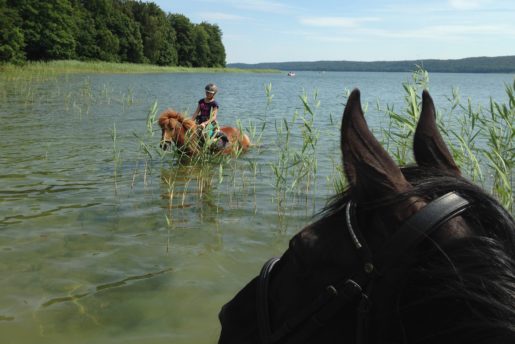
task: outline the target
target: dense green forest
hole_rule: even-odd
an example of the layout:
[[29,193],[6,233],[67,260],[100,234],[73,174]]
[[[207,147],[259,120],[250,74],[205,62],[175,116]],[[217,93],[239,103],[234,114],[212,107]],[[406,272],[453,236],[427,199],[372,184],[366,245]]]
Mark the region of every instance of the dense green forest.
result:
[[195,25],[185,15],[166,13],[154,3],[131,0],[0,0],[0,62],[21,64],[27,61],[41,61],[70,59],[118,62],[144,63],[167,66],[206,67],[225,67],[226,63],[225,49],[222,42],[222,32],[217,25],[204,22]]
[[380,61],[368,62],[346,61],[331,61],[297,62],[264,63],[254,64],[240,64],[242,63],[229,64],[228,67],[236,68],[269,69],[276,69],[288,71],[359,71],[382,72],[413,72],[419,65],[429,72],[486,73],[515,73],[515,56],[502,56],[500,57],[475,57],[451,60],[439,60],[435,59],[400,61]]

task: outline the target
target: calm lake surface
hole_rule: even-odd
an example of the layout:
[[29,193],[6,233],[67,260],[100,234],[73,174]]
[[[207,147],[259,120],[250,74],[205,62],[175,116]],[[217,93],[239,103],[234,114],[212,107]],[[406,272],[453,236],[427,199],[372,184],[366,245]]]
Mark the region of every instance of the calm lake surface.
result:
[[[367,119],[373,128],[380,129],[386,119],[375,104],[392,106],[399,111],[404,108],[403,82],[412,79],[409,73],[300,72],[294,77],[278,74],[206,74],[72,75],[31,82],[0,80],[0,343],[216,343],[220,329],[217,317],[220,307],[254,276],[268,258],[284,251],[291,236],[307,224],[333,193],[340,159],[338,126],[345,101],[345,91],[359,86],[363,102],[368,104]],[[239,159],[201,169],[190,166],[179,166],[170,153],[161,158],[156,149],[160,136],[154,123],[154,137],[147,130],[147,115],[156,103],[158,113],[168,107],[191,114],[209,81],[219,85],[219,123],[233,126],[239,121],[258,145]],[[284,120],[306,113],[299,97],[305,94],[316,115],[314,124],[318,134],[315,160],[306,160],[317,168],[310,180],[302,179],[292,187],[291,178],[280,185],[277,173],[284,150]],[[505,84],[514,82],[513,74],[430,74],[429,87],[438,109],[443,113],[448,112],[453,88],[458,88],[463,104],[470,97],[473,106],[487,106],[490,98],[506,103]],[[291,147],[299,146],[303,129],[300,125],[289,128]],[[272,87],[268,98],[264,87],[270,83]],[[142,148],[143,143],[149,146],[150,156]]]

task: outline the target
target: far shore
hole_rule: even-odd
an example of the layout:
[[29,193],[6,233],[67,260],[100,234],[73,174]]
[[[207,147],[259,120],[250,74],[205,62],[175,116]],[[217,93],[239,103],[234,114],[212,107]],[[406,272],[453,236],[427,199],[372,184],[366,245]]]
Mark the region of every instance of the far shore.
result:
[[0,64],[0,72],[3,74],[61,74],[87,73],[107,73],[120,74],[143,73],[281,73],[281,71],[274,69],[247,69],[218,67],[214,68],[170,66],[161,66],[145,64],[122,63],[104,62],[97,61],[95,62],[70,60],[55,60],[57,61],[37,62],[29,62],[23,65],[4,64]]

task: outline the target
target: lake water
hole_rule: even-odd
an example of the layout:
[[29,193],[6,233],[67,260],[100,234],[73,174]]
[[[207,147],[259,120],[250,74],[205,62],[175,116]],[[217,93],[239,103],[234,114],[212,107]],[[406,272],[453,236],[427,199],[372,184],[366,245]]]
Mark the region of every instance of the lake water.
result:
[[[333,192],[340,160],[338,127],[347,90],[358,87],[362,90],[362,101],[368,105],[367,118],[372,127],[380,129],[384,122],[384,115],[376,109],[376,103],[402,110],[404,94],[402,83],[411,79],[411,74],[395,73],[300,72],[294,77],[278,74],[206,74],[72,75],[28,82],[0,79],[0,343],[216,343],[220,329],[217,316],[220,307],[254,276],[268,258],[283,252],[290,237],[308,223]],[[240,125],[250,131],[258,145],[239,159],[201,169],[177,164],[170,154],[160,157],[156,149],[159,139],[156,124],[154,136],[150,136],[146,128],[147,115],[155,103],[159,112],[168,107],[191,114],[208,81],[219,85],[220,124]],[[488,106],[489,97],[506,103],[505,83],[513,83],[514,74],[431,74],[429,86],[437,107],[444,113],[450,109],[449,98],[456,87],[464,101],[470,97],[474,106]],[[283,122],[306,113],[300,97],[305,93],[316,114],[314,126],[318,134],[315,159],[309,149],[304,161],[313,169],[291,189],[292,178],[281,184],[277,179],[294,167],[281,165],[286,130]],[[302,126],[294,126],[289,128],[291,147],[298,147],[302,140]],[[150,146],[151,157],[142,150],[142,142]],[[270,84],[272,97],[266,97],[265,86]]]

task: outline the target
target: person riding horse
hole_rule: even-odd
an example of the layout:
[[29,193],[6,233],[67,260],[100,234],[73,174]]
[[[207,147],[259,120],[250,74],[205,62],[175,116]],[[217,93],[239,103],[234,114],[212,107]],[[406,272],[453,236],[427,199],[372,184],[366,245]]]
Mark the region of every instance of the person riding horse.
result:
[[215,138],[215,144],[223,146],[228,143],[228,139],[224,134],[219,131],[219,127],[217,122],[217,118],[219,106],[215,98],[215,96],[218,91],[218,87],[214,83],[210,83],[205,86],[205,97],[198,101],[198,105],[192,116],[193,119],[202,131],[203,136],[201,138],[203,144],[206,138]]

